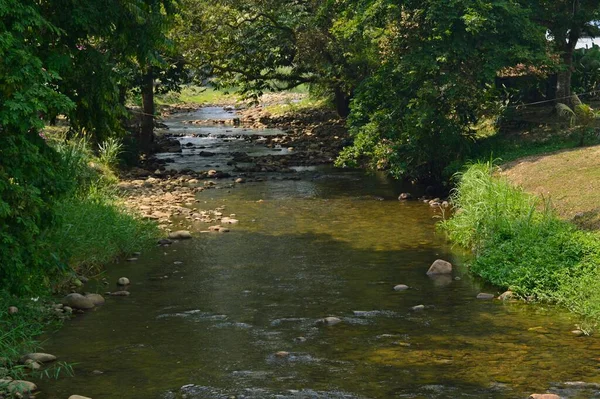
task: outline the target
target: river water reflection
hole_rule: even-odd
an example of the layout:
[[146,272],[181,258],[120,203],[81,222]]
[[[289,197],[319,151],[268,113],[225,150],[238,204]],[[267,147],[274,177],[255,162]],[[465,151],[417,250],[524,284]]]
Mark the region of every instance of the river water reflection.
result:
[[[68,321],[64,329],[48,337],[43,349],[75,364],[76,377],[40,382],[40,398],[65,398],[74,393],[98,399],[119,398],[525,398],[531,393],[552,390],[573,398],[600,397],[596,389],[559,391],[562,383],[572,381],[599,382],[600,342],[596,337],[573,337],[574,320],[567,314],[548,307],[476,300],[478,292],[499,292],[470,277],[461,265],[461,253],[454,251],[435,230],[435,212],[419,202],[400,203],[396,199],[402,188],[382,176],[326,169],[304,172],[300,181],[281,180],[281,176],[226,189],[199,192],[201,210],[225,205],[224,215],[234,214],[241,221],[226,234],[199,234],[192,240],[144,252],[138,262],[111,265],[106,275],[110,283],[125,275],[132,281],[130,298],[107,298],[107,305]],[[439,280],[426,277],[427,267],[437,258],[448,259],[458,266],[452,278]],[[318,326],[315,321],[326,316],[338,316],[343,322],[334,326]],[[407,284],[411,289],[399,293],[392,289],[397,284]],[[412,306],[425,304],[424,312],[411,311]],[[279,351],[289,352],[288,356],[276,356]]]

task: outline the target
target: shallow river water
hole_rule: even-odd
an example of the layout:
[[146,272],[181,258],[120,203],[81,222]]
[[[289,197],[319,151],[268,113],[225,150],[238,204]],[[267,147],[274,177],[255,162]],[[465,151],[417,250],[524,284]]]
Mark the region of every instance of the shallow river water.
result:
[[[225,205],[224,215],[235,214],[240,223],[225,234],[198,234],[195,239],[146,251],[137,262],[109,265],[106,277],[110,283],[125,275],[132,281],[130,298],[107,298],[107,305],[68,321],[63,329],[45,338],[44,350],[74,364],[75,377],[40,381],[40,398],[64,398],[76,394],[97,398],[526,398],[530,393],[552,391],[571,398],[600,397],[597,386],[588,384],[584,390],[572,381],[600,382],[600,339],[572,336],[575,320],[567,314],[548,307],[476,300],[478,292],[499,292],[467,275],[459,252],[453,250],[435,230],[436,216],[429,207],[417,202],[401,203],[396,199],[402,187],[379,175],[368,176],[360,172],[321,169],[302,172],[298,181],[272,179],[240,185],[233,189],[207,190],[198,194],[200,210]],[[431,279],[425,274],[430,264],[437,258],[450,260],[457,266],[452,279]],[[329,316],[339,317],[343,322],[333,326],[316,325],[318,319]],[[399,293],[392,289],[397,284],[407,284],[411,289]],[[427,308],[417,313],[410,308],[421,303]],[[286,357],[275,356],[278,351],[290,352]],[[209,145],[224,146],[218,140]]]

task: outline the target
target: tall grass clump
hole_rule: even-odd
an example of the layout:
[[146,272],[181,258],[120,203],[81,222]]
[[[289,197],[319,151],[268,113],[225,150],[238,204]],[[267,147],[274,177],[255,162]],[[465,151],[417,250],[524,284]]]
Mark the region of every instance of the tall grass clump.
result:
[[525,298],[558,303],[585,317],[587,321],[595,324],[600,318],[600,241],[597,233],[579,231],[571,224],[556,217],[548,203],[513,186],[505,179],[496,175],[496,169],[491,162],[474,164],[458,177],[459,181],[452,195],[452,202],[456,210],[453,217],[440,223],[442,228],[453,242],[472,250],[475,256],[469,266],[472,272],[499,287],[508,289]]

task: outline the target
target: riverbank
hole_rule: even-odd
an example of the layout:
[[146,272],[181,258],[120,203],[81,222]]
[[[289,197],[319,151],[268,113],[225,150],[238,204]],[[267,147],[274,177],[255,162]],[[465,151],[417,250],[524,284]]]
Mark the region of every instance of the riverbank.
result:
[[[481,163],[471,166],[461,175],[452,199],[455,210],[453,217],[440,224],[453,242],[473,251],[475,257],[470,263],[470,271],[496,286],[506,289],[514,296],[533,301],[556,303],[568,309],[581,317],[580,328],[574,334],[593,332],[600,320],[600,270],[600,243],[598,232],[587,232],[580,230],[572,223],[560,218],[561,213],[556,213],[547,185],[544,190],[545,198],[541,198],[529,193],[523,188],[514,184],[518,177],[526,181],[544,182],[544,178],[536,176],[535,167],[525,165],[533,162],[533,158],[527,158],[504,167],[504,172],[489,163]],[[552,164],[554,177],[548,178],[547,169],[541,168],[549,182],[562,178],[564,186],[571,185],[565,179],[577,171],[570,162],[562,162],[566,153],[540,155],[537,160],[544,160],[543,165]],[[569,209],[574,198],[559,197],[556,203],[560,209]],[[594,153],[598,150],[593,147],[589,149],[580,149],[575,152]]]
[[31,378],[54,377],[71,372],[71,367],[65,362],[51,362],[46,365],[23,358],[24,354],[35,352],[39,347],[38,336],[45,331],[58,328],[62,322],[85,310],[59,298],[67,293],[88,293],[94,296],[98,288],[89,287],[88,281],[101,279],[105,264],[148,248],[160,235],[154,223],[148,222],[126,208],[121,199],[114,191],[117,180],[114,169],[115,153],[110,154],[101,149],[95,156],[88,141],[81,139],[68,140],[46,131],[45,139],[56,156],[57,168],[64,168],[61,175],[56,177],[55,185],[70,184],[72,188],[53,198],[45,212],[51,220],[45,229],[36,233],[35,243],[29,247],[28,263],[15,262],[11,266],[11,273],[0,288],[0,395],[26,396],[32,385],[12,382]]

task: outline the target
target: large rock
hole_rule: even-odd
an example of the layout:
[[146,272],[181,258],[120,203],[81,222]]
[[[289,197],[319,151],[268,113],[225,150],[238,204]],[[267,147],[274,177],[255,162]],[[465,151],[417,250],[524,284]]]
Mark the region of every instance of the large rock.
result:
[[99,294],[93,293],[88,293],[90,294],[86,294],[85,297],[91,300],[95,306],[103,305],[105,302],[105,300],[103,296]]
[[432,264],[427,272],[427,275],[431,275],[450,274],[452,273],[452,264],[446,261],[438,259]]
[[51,354],[43,353],[30,353],[21,357],[20,360],[21,363],[25,363],[29,360],[39,363],[46,363],[54,361],[58,358],[57,357]]
[[179,230],[181,231],[177,231],[169,233],[169,239],[191,239],[192,237],[191,233],[189,231],[183,230]]
[[62,304],[68,306],[72,308],[85,310],[94,308],[95,306],[93,302],[88,298],[80,294],[76,293],[72,293],[63,298]]

